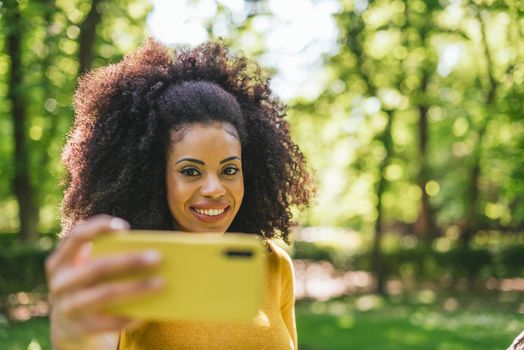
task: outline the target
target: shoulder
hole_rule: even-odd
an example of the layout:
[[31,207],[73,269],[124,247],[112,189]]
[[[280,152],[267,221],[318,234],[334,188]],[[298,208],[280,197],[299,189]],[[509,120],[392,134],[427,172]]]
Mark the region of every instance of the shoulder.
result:
[[293,267],[292,260],[288,253],[282,248],[272,241],[269,241],[268,244],[271,251],[269,254],[270,261],[282,272],[292,275],[293,273]]
[[294,272],[292,260],[288,253],[274,242],[270,242],[269,244],[271,251],[269,258],[269,278],[272,280],[278,285],[279,295],[282,305],[289,305],[292,301],[294,297]]

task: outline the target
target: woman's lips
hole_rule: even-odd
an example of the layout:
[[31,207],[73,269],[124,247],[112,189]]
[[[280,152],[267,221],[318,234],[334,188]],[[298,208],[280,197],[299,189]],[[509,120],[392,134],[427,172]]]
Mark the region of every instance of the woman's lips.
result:
[[204,208],[190,207],[191,213],[199,220],[207,223],[216,222],[222,220],[227,214],[230,208],[228,205],[227,207],[223,208]]

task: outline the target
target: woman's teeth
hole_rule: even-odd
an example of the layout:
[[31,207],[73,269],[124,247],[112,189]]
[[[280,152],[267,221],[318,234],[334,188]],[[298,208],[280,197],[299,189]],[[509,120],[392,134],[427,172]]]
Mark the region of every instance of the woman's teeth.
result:
[[221,214],[226,210],[224,209],[204,209],[194,208],[194,210],[198,213],[202,215],[212,216],[216,216]]

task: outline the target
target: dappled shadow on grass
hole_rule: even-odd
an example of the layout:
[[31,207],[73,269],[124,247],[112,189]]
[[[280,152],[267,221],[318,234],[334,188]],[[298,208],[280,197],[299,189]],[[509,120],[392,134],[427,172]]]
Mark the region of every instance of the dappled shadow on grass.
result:
[[[524,302],[524,294],[502,294],[491,292],[446,293],[440,292],[431,298],[428,293],[423,290],[395,297],[388,300],[369,294],[342,297],[328,301],[301,301],[297,303],[297,326],[301,350],[349,350],[354,349],[379,350],[498,350],[505,349],[524,326],[523,315],[515,312]],[[17,321],[0,320],[0,350],[50,349],[48,323],[47,318],[37,317],[23,322]],[[453,311],[446,305],[447,300],[455,300]]]
[[[311,350],[368,349],[407,350],[411,349],[438,350],[467,350],[471,349],[486,350],[505,349],[524,326],[522,315],[515,312],[514,306],[522,304],[524,300],[515,300],[510,307],[497,308],[496,303],[497,298],[493,301],[490,295],[476,295],[468,293],[462,295],[439,295],[432,303],[422,302],[409,295],[393,300],[387,300],[371,295],[356,296],[341,298],[327,302],[315,301],[305,301],[297,303],[297,325],[299,337],[300,349]],[[445,301],[450,298],[454,298],[458,306],[452,311],[445,309]]]

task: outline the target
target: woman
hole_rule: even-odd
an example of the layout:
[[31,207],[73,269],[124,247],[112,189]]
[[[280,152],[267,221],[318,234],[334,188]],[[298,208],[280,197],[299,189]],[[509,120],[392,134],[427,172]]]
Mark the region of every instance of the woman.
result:
[[279,237],[288,242],[292,222],[290,207],[307,205],[311,197],[310,180],[303,155],[290,138],[284,107],[272,94],[257,65],[242,57],[233,57],[221,43],[206,43],[194,49],[177,51],[172,58],[166,48],[152,40],[120,63],[93,71],[82,78],[75,96],[76,120],[61,157],[68,173],[62,209],[63,224],[62,243],[47,261],[46,268],[52,304],[51,321],[52,342],[56,349],[198,349],[202,348],[233,349],[297,349],[297,341],[294,314],[293,274],[290,257],[271,242],[268,246],[268,288],[263,306],[252,325],[180,321],[139,323],[133,320],[104,314],[101,310],[114,301],[154,292],[163,287],[163,281],[157,277],[116,283],[114,278],[133,271],[152,269],[162,262],[156,251],[94,259],[89,256],[89,241],[101,233],[130,229],[156,229],[195,232],[242,232],[260,235],[266,239]]

